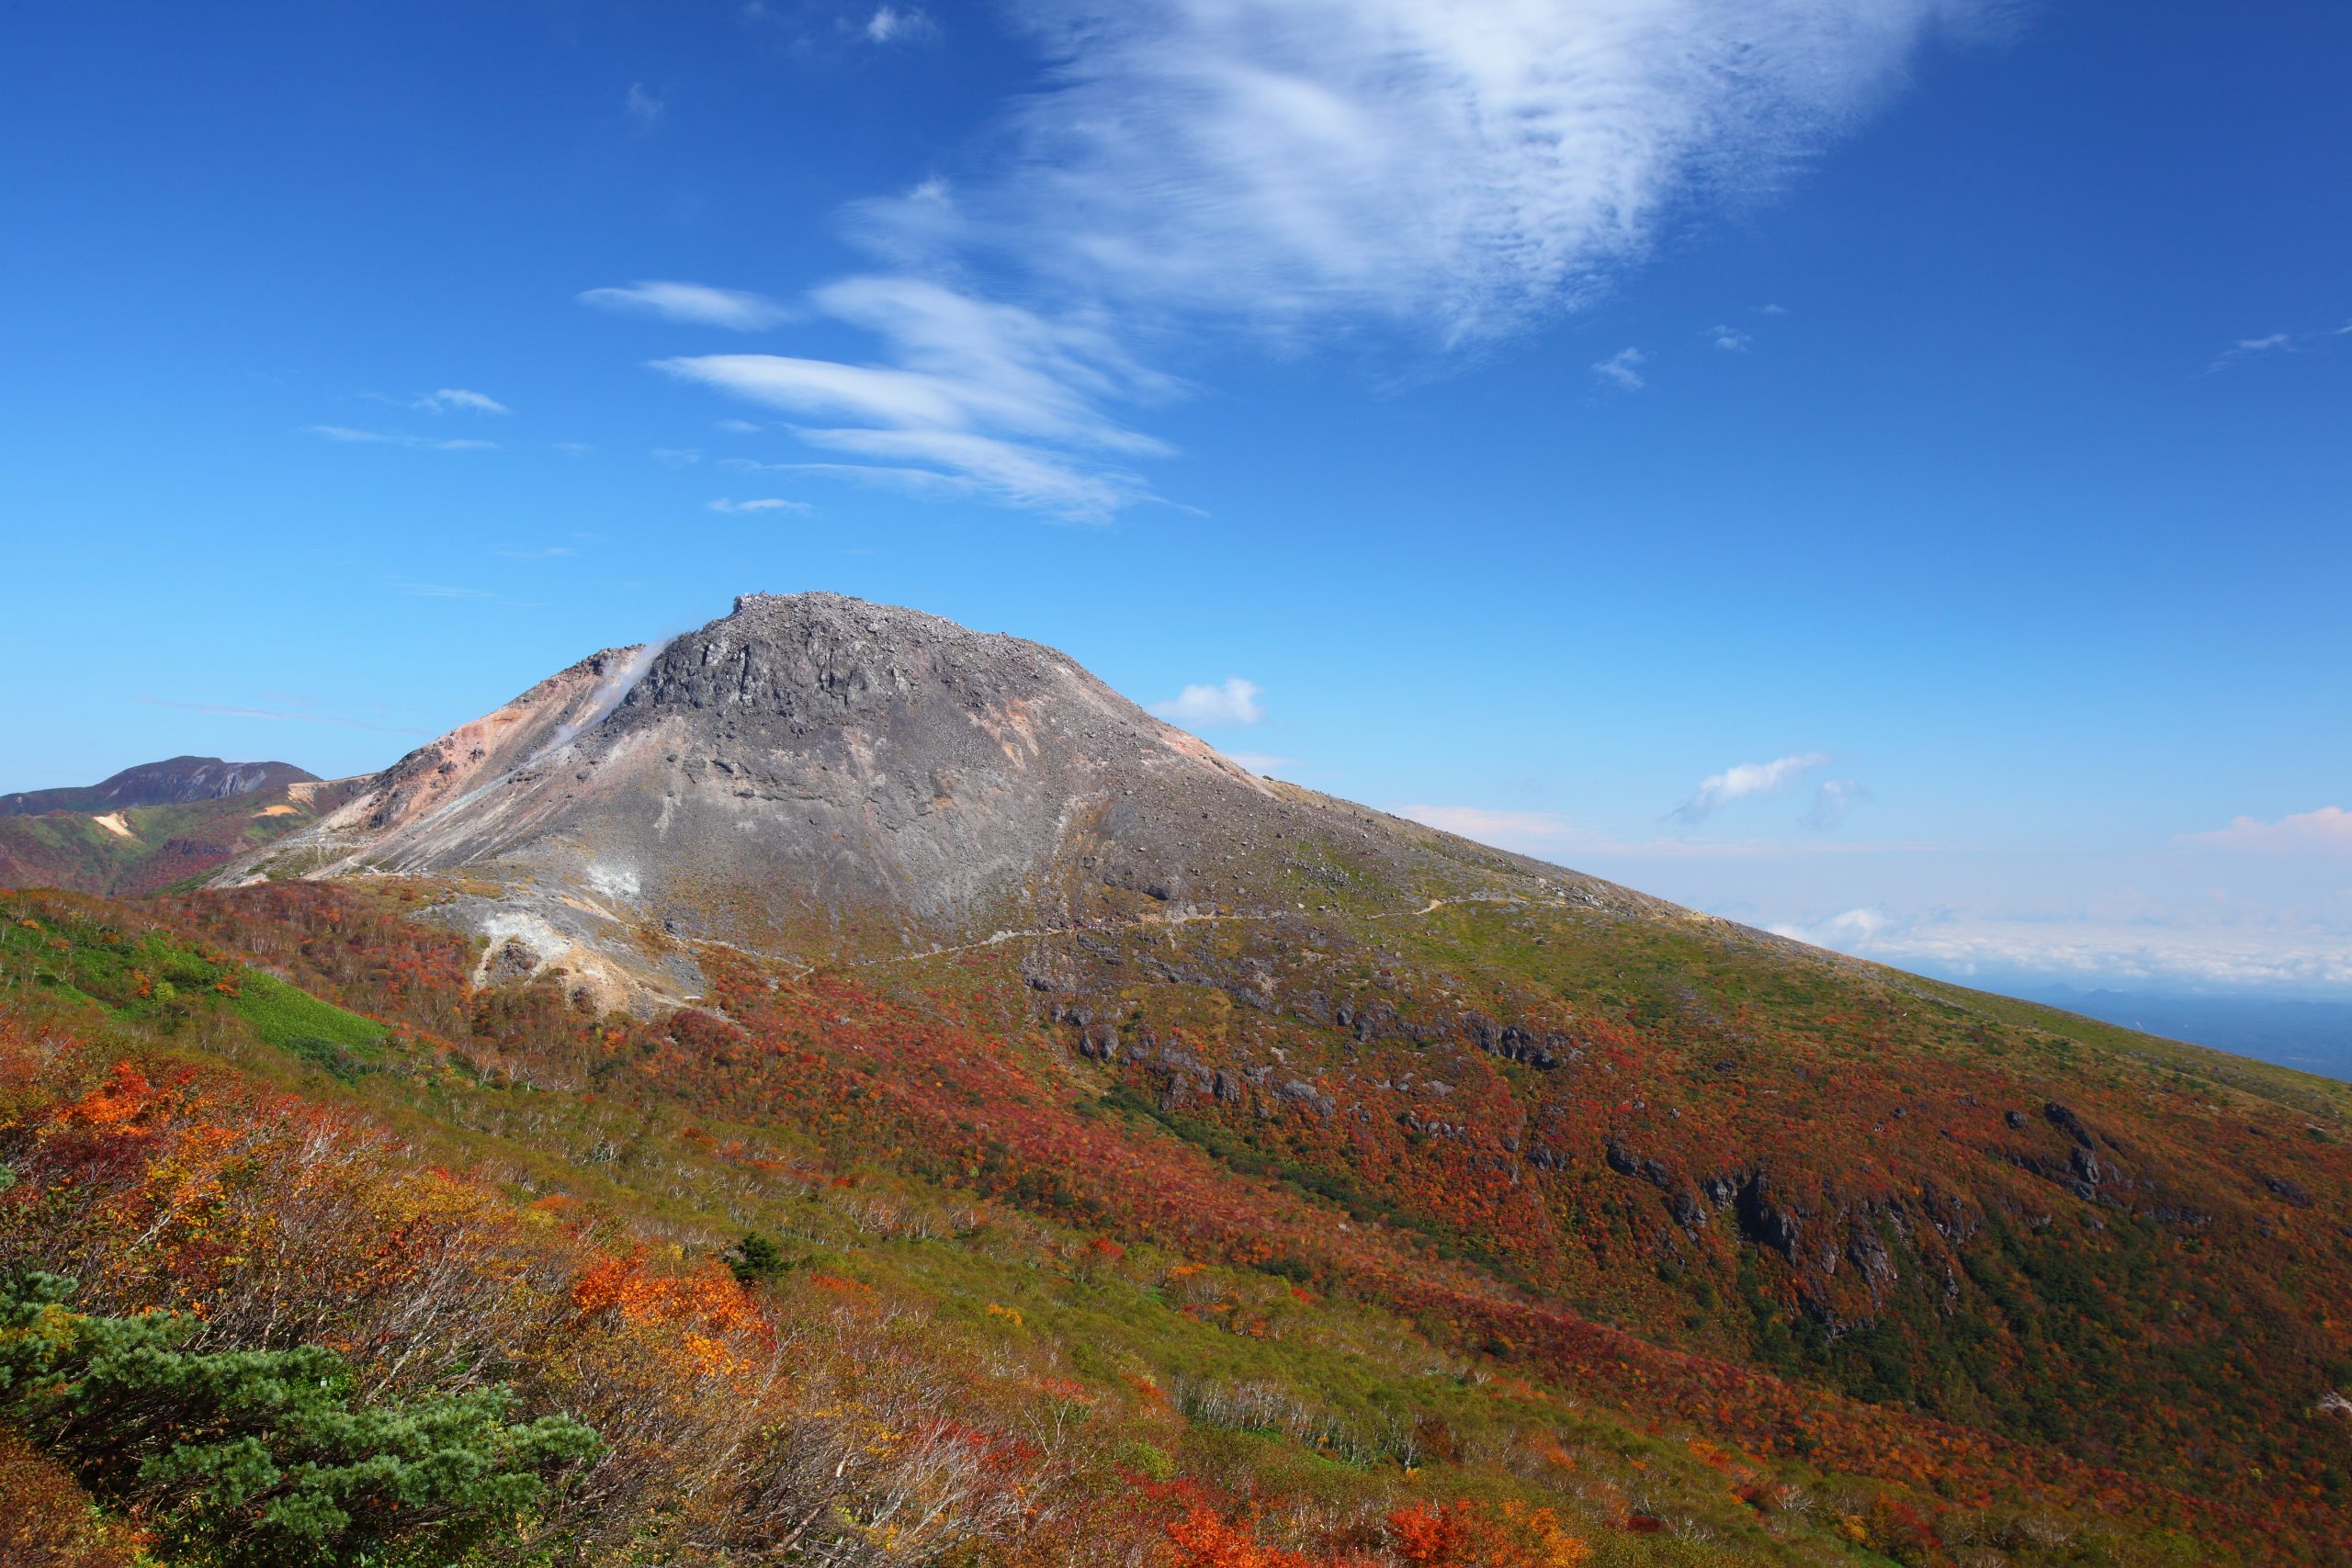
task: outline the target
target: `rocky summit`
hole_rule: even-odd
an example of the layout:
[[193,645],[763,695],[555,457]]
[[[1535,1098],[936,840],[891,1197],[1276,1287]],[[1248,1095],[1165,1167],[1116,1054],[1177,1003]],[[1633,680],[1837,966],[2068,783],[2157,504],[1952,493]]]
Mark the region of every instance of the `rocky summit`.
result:
[[730,615],[664,643],[603,650],[401,760],[326,820],[224,871],[221,886],[269,876],[465,875],[469,888],[451,913],[492,941],[504,974],[528,974],[559,961],[607,995],[650,1005],[699,991],[698,943],[718,942],[798,961],[880,956],[1126,919],[1289,910],[1372,887],[1403,900],[1487,894],[1517,878],[1631,904],[1633,895],[1250,773],[1193,736],[1150,716],[1056,649],[907,609],[815,592],[739,597]]

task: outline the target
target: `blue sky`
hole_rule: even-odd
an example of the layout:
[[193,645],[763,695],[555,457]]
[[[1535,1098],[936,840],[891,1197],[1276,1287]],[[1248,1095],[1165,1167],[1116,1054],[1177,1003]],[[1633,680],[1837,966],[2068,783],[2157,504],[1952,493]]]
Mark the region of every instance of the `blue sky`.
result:
[[1600,0],[1576,6],[1367,0],[1125,5],[544,4],[10,9],[0,39],[19,78],[0,111],[6,354],[0,791],[79,781],[181,750],[368,770],[589,651],[707,620],[741,590],[838,589],[1049,641],[1266,769],[1734,916],[1917,967],[1981,978],[2352,994],[2352,181],[2351,13],[2337,5],[1989,5],[1962,0]]

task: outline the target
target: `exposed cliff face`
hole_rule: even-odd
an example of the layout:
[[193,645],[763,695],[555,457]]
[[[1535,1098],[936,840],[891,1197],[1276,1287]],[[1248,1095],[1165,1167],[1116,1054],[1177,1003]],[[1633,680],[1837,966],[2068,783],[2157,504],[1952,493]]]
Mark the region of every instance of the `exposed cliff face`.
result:
[[605,954],[657,993],[694,985],[683,942],[716,941],[812,961],[986,940],[1001,931],[1215,909],[1287,908],[1376,886],[1389,897],[1450,897],[1529,875],[1577,879],[1251,774],[1191,736],[1158,721],[1054,649],[907,610],[811,592],[743,597],[729,615],[662,645],[601,652],[402,760],[322,826],[235,868],[228,881],[259,875],[458,874],[483,885],[465,919],[492,937]]

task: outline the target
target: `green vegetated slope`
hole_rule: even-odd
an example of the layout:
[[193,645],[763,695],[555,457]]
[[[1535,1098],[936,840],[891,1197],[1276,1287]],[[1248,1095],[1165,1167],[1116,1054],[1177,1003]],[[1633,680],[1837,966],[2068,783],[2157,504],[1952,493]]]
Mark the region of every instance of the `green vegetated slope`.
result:
[[[924,1387],[921,1401],[934,1418],[1002,1421],[990,1402],[1014,1400],[1024,1438],[1069,1422],[1085,1430],[1050,1462],[1091,1470],[1092,1507],[1132,1513],[1139,1483],[1171,1519],[1192,1495],[1266,1501],[1334,1521],[1435,1495],[1549,1507],[1604,1540],[1610,1562],[1681,1562],[1704,1540],[1709,1562],[1842,1562],[1849,1553],[1834,1520],[1811,1517],[1814,1494],[1867,1521],[1907,1517],[1880,1486],[1826,1479],[1797,1466],[1753,1471],[1749,1484],[1807,1509],[1765,1516],[1732,1494],[1721,1455],[1665,1432],[1642,1430],[1518,1379],[1505,1380],[1376,1306],[1305,1292],[1280,1277],[1143,1246],[1133,1248],[829,1149],[826,1129],[727,1122],[638,1091],[617,1096],[557,1081],[593,1026],[548,991],[492,1002],[451,1042],[406,1026],[394,1032],[240,963],[200,937],[164,935],[118,906],[18,899],[0,944],[10,1027],[86,1037],[82,1115],[102,1122],[109,1062],[131,1063],[146,1080],[195,1079],[212,1106],[233,1106],[247,1083],[395,1127],[423,1159],[478,1172],[517,1206],[678,1264],[718,1256],[748,1229],[776,1241],[775,1279],[761,1289],[772,1311],[823,1313],[836,1297],[884,1303],[922,1339],[1023,1370],[1019,1389]],[[401,990],[403,958],[329,936],[328,964],[356,961],[356,983]],[[157,1246],[122,1260],[164,1306],[187,1259]],[[599,1562],[681,1561],[654,1506],[639,1497],[639,1532],[661,1544],[607,1550]],[[308,1043],[331,1038],[374,1053],[357,1072],[322,1071]],[[561,1529],[608,1534],[608,1520],[574,1521],[562,1509],[514,1525],[517,1544]],[[69,1238],[26,1235],[26,1217],[0,1223],[0,1254],[51,1252]],[[0,1141],[22,1154],[37,1121],[18,1097]],[[202,1519],[175,1516],[169,1537],[206,1562]],[[1009,1534],[1001,1559],[967,1540],[949,1561],[1027,1561]],[[854,1530],[841,1561],[899,1561]],[[904,1435],[863,1427],[858,1444],[880,1454]],[[1136,1549],[1147,1562],[1176,1550],[1155,1529]],[[311,1288],[331,1297],[345,1281],[320,1279]],[[147,1172],[168,1183],[190,1171]]]
[[2203,1493],[2344,1495],[2346,1441],[2328,1398],[2352,1379],[2339,1328],[2352,1307],[2346,1086],[1824,956],[1715,921],[1627,922],[1557,906],[1465,904],[1387,922],[1370,938],[1227,929],[1178,944],[1105,943],[1060,1011],[1076,1035],[1116,1020],[1120,1082],[1205,1146],[1242,1151],[1365,1212],[1403,1221],[1592,1317],[1885,1405],[1899,1405]]
[[[517,991],[470,991],[475,944],[414,921],[440,895],[390,884],[365,899],[328,887],[275,887],[131,907],[33,901],[0,945],[12,994],[44,1018],[104,1017],[96,1055],[187,1061],[346,1108],[528,1208],[677,1269],[732,1259],[763,1310],[783,1318],[884,1302],[923,1339],[1023,1367],[1021,1391],[975,1385],[956,1420],[1072,1423],[1068,1523],[1091,1485],[1157,1499],[1126,1559],[1194,1563],[1182,1526],[1196,1503],[1261,1547],[1395,1562],[1550,1559],[1412,1557],[1396,1513],[1468,1499],[1493,1540],[1513,1509],[1543,1509],[1605,1561],[2015,1562],[2336,1561],[2346,1427],[2322,1397],[2345,1380],[2342,1088],[1805,953],[1715,922],[1627,924],[1566,903],[1419,905],[1355,925],[1230,920],[1087,932],[815,977],[743,964],[718,975],[710,1009],[649,1022],[582,1013],[556,976]],[[1002,1529],[978,1560],[1017,1562],[1044,1541]]]

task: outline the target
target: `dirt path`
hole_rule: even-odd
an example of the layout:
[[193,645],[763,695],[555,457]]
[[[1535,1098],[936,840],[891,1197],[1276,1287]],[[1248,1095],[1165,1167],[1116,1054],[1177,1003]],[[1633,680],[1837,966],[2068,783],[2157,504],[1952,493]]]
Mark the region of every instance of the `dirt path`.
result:
[[[1152,926],[1174,927],[1197,923],[1261,921],[1297,912],[1226,913],[1187,911],[1171,914],[1148,914],[1119,921],[1086,922],[1062,926],[1001,931],[981,941],[934,948],[922,952],[854,961],[837,967],[853,968],[913,962],[933,957],[995,947],[1012,941],[1079,932],[1116,931]],[[1421,918],[1453,905],[1475,903],[1521,904],[1527,900],[1512,894],[1473,894],[1452,898],[1434,898],[1419,909],[1387,911],[1367,917],[1371,919]]]

